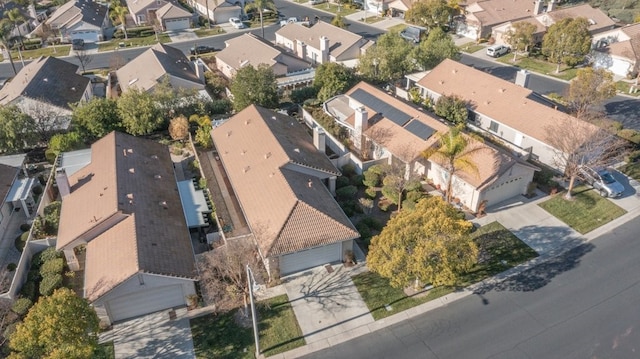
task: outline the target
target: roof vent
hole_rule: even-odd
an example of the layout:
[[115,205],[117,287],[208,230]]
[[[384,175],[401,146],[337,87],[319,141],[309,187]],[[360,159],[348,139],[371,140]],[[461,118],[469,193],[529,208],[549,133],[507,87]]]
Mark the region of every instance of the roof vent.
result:
[[455,74],[459,71],[457,69],[453,69],[452,72],[454,74]]
[[264,156],[265,159],[267,159],[271,157],[271,152],[267,152]]
[[128,85],[131,85],[138,81],[138,78],[135,78],[131,80],[128,82]]
[[75,87],[71,87],[72,92],[73,91],[76,91],[76,88]]
[[134,153],[133,152],[133,150],[134,149],[131,148],[127,149],[127,152],[130,154]]
[[156,155],[152,155],[151,158],[154,159],[158,159],[158,156]]
[[249,125],[251,123],[251,119],[247,119],[246,121],[245,119],[245,125]]
[[168,207],[167,202],[165,201],[160,201],[159,204],[161,206],[165,209],[169,208]]
[[245,173],[249,171],[250,170],[250,166],[247,166],[243,168],[243,173]]
[[48,82],[48,78],[44,78],[43,80],[44,82]]
[[243,149],[241,152],[241,156],[242,155],[246,154],[247,151]]
[[491,103],[488,99],[486,102],[485,100],[485,105],[489,105]]
[[227,133],[227,137],[230,137],[232,133],[232,131],[228,131]]
[[443,85],[444,83],[443,79],[442,81],[441,79],[439,82],[440,85]]
[[127,199],[132,200],[134,199],[134,197],[133,193],[128,193],[127,195]]
[[308,183],[307,184],[309,188],[312,188],[313,183],[311,179],[308,179]]
[[299,148],[295,148],[294,151],[294,152],[299,153],[300,153],[300,149]]
[[497,90],[501,93],[503,93],[507,90],[504,88],[499,88],[499,90]]
[[276,116],[272,116],[271,119],[273,120],[277,120],[277,117]]
[[135,168],[130,168],[129,171],[129,173],[134,174],[135,172]]
[[158,180],[162,178],[162,176],[158,174],[156,174],[155,176],[154,174],[154,179]]
[[273,172],[271,172],[269,175],[270,179],[271,178],[276,174]]

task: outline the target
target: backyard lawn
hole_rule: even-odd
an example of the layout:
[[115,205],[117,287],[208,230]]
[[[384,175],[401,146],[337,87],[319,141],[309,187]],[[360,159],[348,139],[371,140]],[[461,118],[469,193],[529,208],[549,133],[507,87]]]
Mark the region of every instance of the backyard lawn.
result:
[[[191,327],[195,351],[197,358],[254,358],[255,347],[252,327],[245,328],[238,325],[234,318],[236,310],[228,313],[216,315],[209,315],[191,320]],[[261,352],[266,356],[270,356],[290,350],[305,344],[294,313],[289,303],[286,294],[257,303]]]
[[600,196],[597,192],[586,186],[576,186],[573,191],[574,195],[572,200],[565,200],[563,193],[557,195],[546,201],[539,204],[538,205],[554,216],[562,221],[581,234],[587,233],[597,228],[626,213],[626,211],[607,199]]
[[462,288],[496,274],[536,257],[537,253],[521,241],[498,222],[493,222],[482,227],[476,231],[472,235],[480,250],[482,260],[468,273],[462,276],[455,286],[433,288],[424,296],[416,296],[410,297],[405,294],[403,290],[391,287],[388,280],[372,272],[366,272],[353,277],[353,281],[375,320],[381,319],[434,299],[438,298],[452,292],[457,288]]

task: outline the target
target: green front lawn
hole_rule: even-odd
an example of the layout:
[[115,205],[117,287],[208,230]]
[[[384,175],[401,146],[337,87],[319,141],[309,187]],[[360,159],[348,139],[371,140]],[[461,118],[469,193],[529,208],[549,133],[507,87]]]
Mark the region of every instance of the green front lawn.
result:
[[218,26],[214,27],[210,28],[212,29],[205,28],[201,28],[193,32],[199,37],[206,37],[225,33],[224,29]]
[[360,10],[352,8],[347,8],[345,5],[339,6],[335,4],[327,2],[325,3],[318,4],[312,6],[317,9],[333,13],[338,15],[345,16],[358,12]]
[[98,346],[94,352],[93,359],[114,359],[115,357],[114,346],[113,340],[109,342],[103,343],[98,345]]
[[480,44],[478,44],[474,41],[472,41],[467,43],[463,44],[459,47],[461,51],[463,51],[467,53],[474,53],[484,48],[485,48],[485,46]]
[[561,65],[559,74],[555,72],[558,65],[541,60],[529,57],[524,57],[518,56],[515,64],[513,61],[513,53],[509,53],[496,60],[498,61],[510,65],[529,70],[535,72],[552,76],[565,80],[570,80],[576,76],[577,70],[576,68],[570,68]]
[[626,164],[618,169],[620,171],[630,177],[638,181],[640,181],[640,162],[633,162],[635,163],[630,163]]
[[[53,46],[49,46],[42,48],[38,49],[21,51],[22,57],[24,59],[33,59],[37,58],[41,56],[50,56],[55,57],[68,56],[70,51],[71,47],[70,45],[56,45],[55,48]],[[20,59],[20,53],[16,50],[11,51],[11,56],[15,61]]]
[[616,82],[616,88],[619,93],[621,93],[632,96],[640,96],[640,91],[636,91],[631,93],[629,92],[631,85],[630,83],[622,80]]
[[554,216],[562,221],[581,234],[587,233],[597,228],[626,213],[625,210],[619,207],[609,200],[600,196],[597,192],[586,186],[576,186],[573,191],[573,200],[566,200],[563,194],[559,194],[548,200],[539,204],[538,205]]
[[[537,257],[537,253],[529,247],[498,222],[493,222],[478,229],[472,235],[480,250],[482,262],[475,265],[473,269],[459,278],[458,282],[453,286],[436,287],[430,290],[424,297],[408,297],[403,290],[391,287],[388,280],[372,272],[366,272],[353,277],[352,279],[375,320],[381,319],[453,292],[457,288],[462,288],[492,276],[533,258]],[[391,310],[387,310],[386,305],[391,306]]]
[[402,23],[395,25],[387,29],[389,33],[390,32],[395,32],[399,33],[400,32],[406,28],[407,28],[407,25],[403,23]]
[[[236,324],[234,317],[236,311],[217,315],[209,315],[190,320],[196,358],[253,358],[255,350],[252,328],[244,328]],[[286,294],[257,303],[259,323],[259,332],[261,353],[267,356],[278,354],[298,347],[305,344],[294,313],[289,303]]]
[[[108,42],[98,43],[98,52],[111,51],[120,48],[119,44],[124,42],[124,48],[129,47],[149,46],[154,45],[158,42],[155,35],[137,38],[131,38],[127,40],[121,39],[115,39]],[[159,34],[158,36],[159,42],[164,43],[172,42],[168,34]]]

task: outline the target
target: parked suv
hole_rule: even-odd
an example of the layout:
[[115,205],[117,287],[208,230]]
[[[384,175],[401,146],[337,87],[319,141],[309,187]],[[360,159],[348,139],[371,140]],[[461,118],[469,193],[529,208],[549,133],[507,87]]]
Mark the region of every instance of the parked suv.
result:
[[400,36],[404,39],[410,41],[414,43],[419,43],[422,37],[427,33],[427,29],[414,26],[409,26],[400,32]]
[[495,45],[488,48],[487,49],[487,55],[493,57],[499,57],[506,54],[510,51],[510,48],[506,46],[502,45]]
[[85,44],[83,39],[73,39],[72,42],[72,49],[75,50],[83,50],[84,48],[84,44]]
[[616,180],[608,170],[603,168],[596,169],[586,166],[581,166],[579,169],[579,176],[587,183],[592,186],[595,190],[599,191],[600,195],[604,197],[620,197],[624,191],[624,186]]

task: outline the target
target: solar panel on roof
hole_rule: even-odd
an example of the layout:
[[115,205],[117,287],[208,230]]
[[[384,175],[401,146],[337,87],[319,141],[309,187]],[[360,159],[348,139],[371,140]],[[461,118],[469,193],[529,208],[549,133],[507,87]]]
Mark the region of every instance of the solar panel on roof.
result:
[[412,117],[404,112],[386,103],[362,89],[358,89],[350,95],[350,97],[387,118],[399,126],[404,126]]
[[423,140],[427,140],[437,131],[425,124],[415,119],[409,122],[405,128],[406,130],[415,135]]

